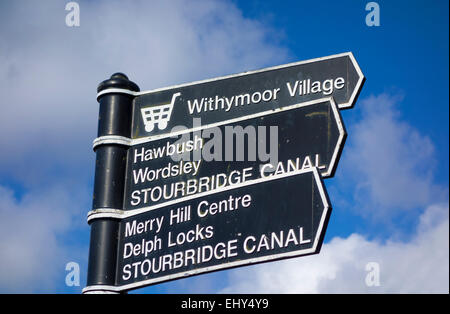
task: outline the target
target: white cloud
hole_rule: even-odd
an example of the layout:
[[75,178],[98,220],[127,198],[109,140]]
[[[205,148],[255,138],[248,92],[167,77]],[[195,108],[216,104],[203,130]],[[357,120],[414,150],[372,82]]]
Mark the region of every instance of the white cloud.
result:
[[[232,271],[229,276],[229,286],[221,292],[258,293],[262,292],[273,293],[418,293],[448,292],[449,280],[449,247],[448,188],[435,184],[433,176],[435,170],[434,159],[435,150],[432,141],[402,119],[396,107],[402,99],[387,93],[362,99],[354,110],[361,109],[361,119],[346,128],[349,134],[340,169],[330,195],[335,210],[344,211],[349,209],[366,218],[371,216],[371,236],[354,233],[345,238],[335,237],[323,246],[319,255],[255,266],[248,269]],[[368,287],[365,280],[368,273],[365,268],[370,261],[380,265],[380,287]],[[417,225],[402,226],[402,231],[397,230],[394,216],[403,218],[410,222],[417,221]],[[388,238],[384,241],[371,240],[372,236],[377,239]],[[386,237],[386,230],[392,233]],[[334,223],[332,214],[330,224]],[[402,241],[397,238],[407,239]]]
[[447,190],[435,184],[433,174],[436,169],[435,149],[429,137],[420,134],[418,130],[402,120],[397,108],[402,98],[395,95],[381,94],[377,96],[371,96],[358,102],[357,107],[362,111],[362,119],[358,122],[348,126],[348,138],[341,165],[344,178],[340,178],[338,184],[341,188],[341,194],[345,191],[353,191],[353,208],[363,215],[369,215],[377,218],[392,216],[404,210],[422,208],[434,201],[445,198]]
[[[117,71],[124,72],[144,90],[248,70],[277,63],[287,57],[287,51],[271,42],[272,31],[258,22],[244,17],[232,3],[220,1],[135,1],[131,4],[120,1],[77,1],[80,6],[80,27],[68,28],[65,23],[65,3],[56,0],[43,2],[5,1],[0,2],[0,105],[0,145],[3,149],[0,155],[0,178],[7,183],[12,182],[23,197],[16,199],[10,189],[0,186],[0,238],[5,239],[0,242],[0,290],[6,292],[51,291],[55,286],[55,278],[64,274],[64,268],[56,266],[83,255],[74,252],[63,239],[74,227],[85,223],[85,215],[89,209],[92,191],[89,187],[94,175],[94,155],[91,144],[96,135],[98,112],[96,86]],[[87,247],[83,251],[87,257]]]
[[0,292],[48,292],[63,284],[64,266],[68,261],[85,262],[78,251],[69,251],[72,247],[64,243],[64,236],[80,227],[83,222],[76,220],[82,212],[84,204],[80,200],[79,195],[75,195],[60,187],[49,187],[23,195],[19,201],[11,190],[0,186],[0,247]]
[[[388,241],[384,243],[369,240],[361,235],[353,234],[346,238],[334,238],[328,243],[323,245],[321,253],[317,255],[254,266],[249,268],[231,271],[228,280],[229,286],[221,291],[225,293],[448,293],[449,281],[449,232],[448,203],[429,206],[421,217],[421,221],[413,238],[408,242]],[[366,269],[366,265],[372,262],[379,264],[379,286],[368,286],[365,278],[370,274]]]
[[0,123],[2,134],[9,134],[0,138],[0,146],[8,148],[8,153],[0,156],[3,171],[22,180],[31,180],[27,169],[29,155],[38,160],[42,171],[32,175],[38,177],[48,171],[54,160],[59,160],[62,164],[83,169],[91,154],[91,144],[96,135],[98,108],[96,100],[96,86],[117,71],[124,72],[144,90],[243,71],[276,63],[286,58],[287,52],[270,42],[273,32],[259,22],[243,17],[240,11],[231,3],[223,1],[136,1],[131,5],[122,1],[80,1],[80,27],[67,27],[65,23],[65,4],[60,1],[46,1],[38,3],[18,1],[1,2],[0,9],[0,62],[2,66],[0,77],[1,108]]

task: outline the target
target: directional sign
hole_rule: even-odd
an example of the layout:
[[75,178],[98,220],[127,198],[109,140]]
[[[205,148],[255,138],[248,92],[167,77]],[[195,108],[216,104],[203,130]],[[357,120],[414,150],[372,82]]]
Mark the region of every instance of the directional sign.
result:
[[365,79],[351,52],[337,55],[143,92],[123,74],[117,73],[99,84],[97,98],[100,104],[98,137],[94,142],[96,161],[93,208],[88,214],[88,222],[92,225],[87,286],[83,292],[119,292],[174,279],[223,269],[316,253],[320,251],[331,208],[321,177],[334,175],[347,135],[338,109],[352,108]]
[[318,171],[313,169],[255,180],[228,187],[218,191],[211,191],[190,196],[169,204],[155,206],[148,211],[134,210],[126,212],[119,228],[118,257],[116,286],[118,290],[125,290],[182,277],[233,267],[310,254],[319,253],[331,208]]
[[133,117],[132,138],[139,138],[169,133],[173,127],[182,126],[189,128],[194,128],[194,119],[201,119],[201,125],[209,125],[240,118],[240,117],[276,109],[326,97],[333,97],[340,109],[352,107],[363,83],[364,77],[351,52],[327,57],[294,63],[250,72],[154,90],[135,93]]
[[124,209],[143,208],[198,193],[220,188],[249,180],[317,167],[323,176],[328,177],[333,175],[346,135],[340,116],[333,99],[329,98],[284,107],[280,110],[263,112],[254,115],[246,116],[230,124],[213,127],[201,126],[194,132],[184,129],[179,132],[173,132],[171,137],[154,137],[147,141],[135,140],[136,145],[129,148],[125,192]]

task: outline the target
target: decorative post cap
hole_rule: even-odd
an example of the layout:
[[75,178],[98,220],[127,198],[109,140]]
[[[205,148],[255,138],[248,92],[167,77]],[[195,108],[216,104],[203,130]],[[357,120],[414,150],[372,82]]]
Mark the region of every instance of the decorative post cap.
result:
[[125,74],[118,72],[111,75],[110,79],[104,81],[99,84],[97,88],[97,92],[99,93],[104,90],[113,88],[116,89],[124,89],[136,92],[140,91],[138,85],[128,79],[128,78]]

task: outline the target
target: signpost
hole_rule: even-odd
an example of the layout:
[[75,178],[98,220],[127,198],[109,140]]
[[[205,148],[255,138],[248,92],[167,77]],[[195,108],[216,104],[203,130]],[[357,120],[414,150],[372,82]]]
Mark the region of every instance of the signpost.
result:
[[347,135],[338,109],[352,107],[365,79],[351,52],[337,55],[214,79],[143,92],[123,74],[117,73],[97,87],[100,106],[98,138],[93,142],[97,156],[93,208],[87,216],[92,229],[87,286],[83,292],[120,292],[147,285],[206,272],[290,257],[319,253],[331,208],[321,177],[333,176]]

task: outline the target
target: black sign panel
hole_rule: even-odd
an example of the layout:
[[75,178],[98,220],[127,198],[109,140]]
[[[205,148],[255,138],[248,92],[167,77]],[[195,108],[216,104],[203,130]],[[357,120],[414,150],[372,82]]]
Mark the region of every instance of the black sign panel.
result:
[[129,210],[146,207],[198,193],[220,188],[250,180],[317,167],[324,177],[333,176],[346,135],[338,110],[332,99],[324,99],[286,107],[276,111],[270,111],[242,118],[236,122],[216,127],[203,126],[195,131],[183,130],[178,135],[136,144],[129,148],[125,192],[124,209]]
[[173,127],[179,126],[194,128],[194,119],[201,119],[201,124],[208,125],[240,118],[240,117],[270,110],[275,110],[295,104],[302,103],[327,97],[333,97],[339,109],[352,107],[363,83],[364,77],[352,54],[347,53],[284,65],[266,69],[181,85],[150,91],[138,93],[134,100],[132,138],[139,138],[169,133]]
[[125,212],[120,224],[116,286],[121,290],[127,290],[142,286],[216,270],[309,254],[319,253],[331,208],[318,171],[313,169],[255,180],[224,188],[218,191],[211,191],[186,197],[177,202],[155,206],[149,210],[136,210]]

